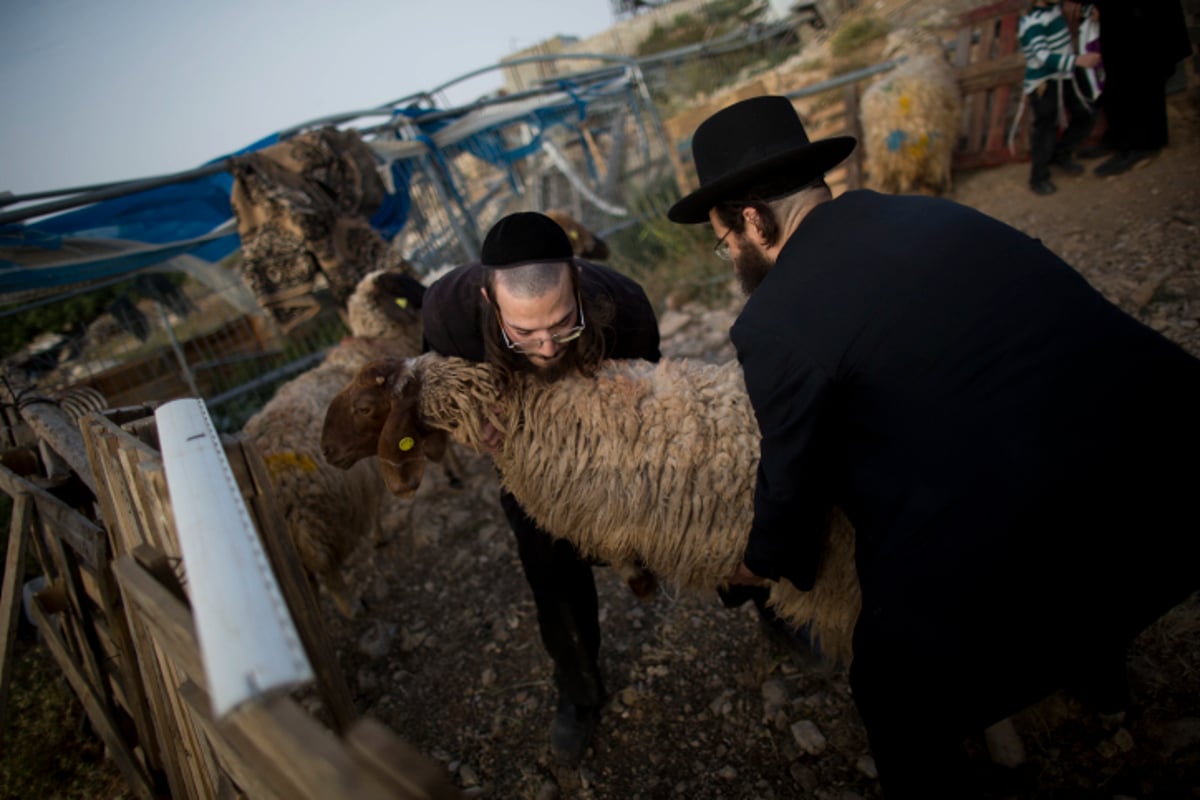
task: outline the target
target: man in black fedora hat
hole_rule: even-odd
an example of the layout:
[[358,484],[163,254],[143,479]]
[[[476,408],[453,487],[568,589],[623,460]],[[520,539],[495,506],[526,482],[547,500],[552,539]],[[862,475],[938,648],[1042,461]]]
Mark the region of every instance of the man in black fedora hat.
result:
[[754,97],[718,111],[697,127],[691,144],[700,186],[668,210],[673,222],[711,225],[718,254],[730,260],[749,299],[731,331],[762,436],[751,532],[742,567],[730,581],[784,580],[810,590],[821,561],[826,514],[838,505],[854,523],[863,606],[855,631],[850,681],[888,797],[973,797],[978,790],[963,740],[1059,688],[1071,688],[1106,712],[1125,705],[1124,650],[1137,633],[1196,589],[1200,422],[1200,361],[1112,305],[1039,241],[967,207],[942,199],[851,191],[834,198],[823,176],[851,153],[855,141],[842,137],[811,142],[787,97]]
[[[504,376],[529,371],[550,382],[570,373],[592,374],[603,358],[659,360],[660,356],[657,319],[643,289],[631,279],[603,265],[575,258],[568,234],[549,216],[534,212],[519,212],[500,219],[486,235],[479,262],[459,266],[432,284],[424,296],[422,312],[426,347],[438,353],[497,364]],[[555,539],[538,527],[509,492],[501,492],[501,504],[518,543],[518,553],[535,602],[542,641],[553,662],[558,704],[551,732],[551,750],[559,762],[573,764],[584,755],[598,721],[606,693],[598,663],[600,640],[597,593],[590,563],[566,540]],[[652,587],[652,578],[645,576],[630,585],[639,592]]]

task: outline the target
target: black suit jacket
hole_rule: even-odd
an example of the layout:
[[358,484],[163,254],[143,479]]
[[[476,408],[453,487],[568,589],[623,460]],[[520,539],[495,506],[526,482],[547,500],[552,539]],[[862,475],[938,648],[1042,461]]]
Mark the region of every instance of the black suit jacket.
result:
[[1200,441],[1200,362],[1117,308],[1037,240],[969,208],[945,200],[854,191],[816,207],[785,244],[775,266],[751,297],[731,332],[763,437],[747,563],[757,574],[811,588],[821,555],[825,515],[839,505],[855,525],[865,613],[897,613],[906,635],[928,647],[984,648],[989,638],[1021,619],[1023,646],[1057,642],[1056,626],[1069,629],[1062,642],[1086,639],[1088,631],[1137,629],[1198,585],[1193,569],[1180,569],[1175,559],[1196,564],[1197,513],[1190,499],[1200,487],[1194,449]]

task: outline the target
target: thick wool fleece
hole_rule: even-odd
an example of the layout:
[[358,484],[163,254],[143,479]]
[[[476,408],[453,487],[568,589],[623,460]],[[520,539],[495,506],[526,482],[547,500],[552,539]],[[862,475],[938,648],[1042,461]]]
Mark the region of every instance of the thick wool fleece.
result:
[[[569,539],[586,555],[615,564],[639,562],[665,580],[682,588],[710,591],[722,585],[741,560],[751,525],[760,436],[738,364],[717,365],[687,360],[606,362],[594,378],[570,377],[548,385],[531,376],[523,376],[501,398],[487,365],[427,355],[412,362],[421,385],[420,412],[423,424],[448,431],[456,440],[479,449],[483,418],[505,432],[504,448],[494,455],[504,485],[539,524],[554,535]],[[822,649],[833,658],[848,661],[861,598],[854,562],[854,532],[843,514],[832,512],[826,554],[813,592],[800,592],[785,581],[771,585],[771,603],[779,615],[798,626],[811,622]]]

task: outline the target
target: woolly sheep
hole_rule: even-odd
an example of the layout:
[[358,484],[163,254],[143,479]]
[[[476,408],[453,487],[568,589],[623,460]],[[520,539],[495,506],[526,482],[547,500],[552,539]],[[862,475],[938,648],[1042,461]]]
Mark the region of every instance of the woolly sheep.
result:
[[420,302],[424,289],[416,279],[402,272],[377,270],[364,277],[347,303],[352,334],[330,349],[321,364],[281,386],[271,400],[245,424],[242,435],[260,451],[269,470],[276,495],[301,560],[311,579],[324,586],[343,615],[351,618],[356,610],[341,574],[342,564],[366,534],[376,541],[383,539],[381,514],[386,492],[377,467],[365,461],[348,471],[332,468],[323,461],[317,445],[326,407],[337,391],[366,363],[387,356],[403,357],[416,355],[421,350]]
[[[389,491],[409,495],[421,484],[425,431],[440,430],[476,450],[482,449],[481,425],[487,421],[506,434],[501,451],[492,453],[505,486],[539,524],[553,533],[567,536],[584,554],[614,564],[638,563],[675,585],[696,590],[716,590],[741,561],[751,525],[760,436],[738,364],[715,365],[689,360],[607,361],[594,378],[572,377],[549,385],[530,375],[520,377],[501,396],[490,368],[483,364],[429,354],[413,359],[385,359],[366,365],[329,403],[321,444],[327,462],[346,469],[375,453]],[[800,592],[785,581],[771,584],[771,603],[779,615],[798,626],[810,622],[824,652],[836,659],[849,661],[852,631],[862,602],[854,562],[854,532],[843,514],[835,511],[829,519],[827,555],[812,592]]]
[[960,93],[953,69],[945,57],[945,49],[940,40],[930,32],[917,29],[902,29],[889,34],[885,49],[886,57],[904,59],[895,69],[882,75],[865,90],[861,99],[860,115],[870,186],[892,193],[919,192],[938,195],[951,188],[951,157],[957,141],[960,119]]

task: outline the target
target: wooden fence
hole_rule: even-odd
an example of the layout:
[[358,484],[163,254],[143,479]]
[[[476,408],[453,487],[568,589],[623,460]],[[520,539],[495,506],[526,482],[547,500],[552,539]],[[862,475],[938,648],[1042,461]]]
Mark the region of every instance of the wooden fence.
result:
[[290,695],[246,703],[221,719],[213,719],[188,596],[186,566],[181,559],[151,405],[94,412],[74,421],[53,402],[26,403],[0,462],[0,488],[14,500],[0,601],[0,731],[2,735],[25,558],[34,557],[48,585],[34,596],[32,614],[42,638],[80,701],[135,798],[453,798],[461,796],[441,767],[373,719],[359,717],[318,615],[318,608],[275,501],[265,466],[257,451],[237,438],[223,437],[222,444],[312,666],[319,709],[311,714]]
[[1011,127],[1024,101],[1021,89],[1025,63],[1017,36],[1020,15],[1027,6],[1027,0],[1002,0],[997,3],[976,9],[963,15],[955,44],[953,60],[963,98],[963,117],[959,142],[953,157],[953,168],[960,169],[994,166],[1028,157],[1031,113],[1023,113],[1010,150],[1007,141]]

